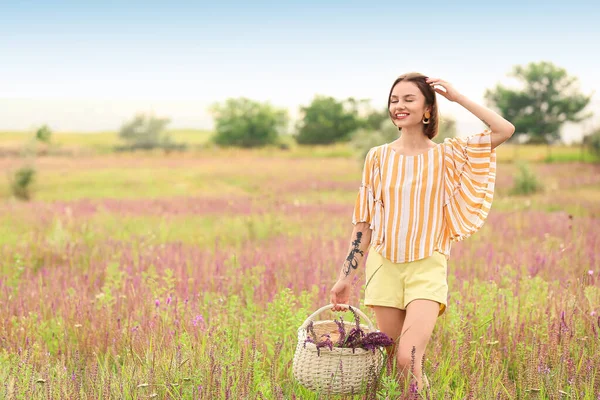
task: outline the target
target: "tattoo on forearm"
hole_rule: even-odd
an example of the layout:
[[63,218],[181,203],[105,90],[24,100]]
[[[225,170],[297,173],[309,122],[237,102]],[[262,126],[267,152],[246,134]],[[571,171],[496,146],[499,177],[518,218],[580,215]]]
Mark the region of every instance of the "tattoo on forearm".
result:
[[350,275],[351,269],[357,269],[359,262],[357,258],[356,259],[356,254],[364,255],[364,252],[359,249],[362,237],[362,232],[357,232],[357,238],[352,243],[352,248],[344,264],[343,269],[344,274],[347,276]]
[[485,120],[481,119],[481,120],[489,129],[490,126]]

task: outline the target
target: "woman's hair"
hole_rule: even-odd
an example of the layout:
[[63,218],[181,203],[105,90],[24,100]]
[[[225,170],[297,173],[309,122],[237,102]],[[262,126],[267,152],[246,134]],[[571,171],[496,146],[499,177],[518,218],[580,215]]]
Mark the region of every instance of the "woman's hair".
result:
[[424,125],[424,133],[429,139],[433,139],[438,134],[438,124],[439,118],[436,97],[436,93],[432,87],[426,82],[427,77],[420,73],[414,72],[407,73],[400,76],[396,79],[390,89],[390,92],[388,96],[388,111],[389,115],[393,120],[393,114],[389,111],[390,105],[390,99],[394,86],[401,81],[406,81],[415,83],[425,98],[425,105],[431,108],[430,115],[430,123]]

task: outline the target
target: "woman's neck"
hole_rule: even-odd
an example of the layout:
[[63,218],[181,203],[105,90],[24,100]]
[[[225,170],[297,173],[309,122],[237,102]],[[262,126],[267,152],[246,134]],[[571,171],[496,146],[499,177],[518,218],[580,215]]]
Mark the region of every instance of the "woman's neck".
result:
[[432,141],[425,135],[422,126],[418,126],[410,128],[409,127],[403,128],[399,137],[396,141],[396,144],[401,147],[407,149],[419,149],[429,147]]

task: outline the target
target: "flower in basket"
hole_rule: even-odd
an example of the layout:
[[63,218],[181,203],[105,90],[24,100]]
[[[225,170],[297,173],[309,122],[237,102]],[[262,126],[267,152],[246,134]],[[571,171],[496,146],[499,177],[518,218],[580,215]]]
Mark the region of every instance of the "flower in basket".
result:
[[318,355],[320,355],[320,348],[328,347],[331,351],[333,347],[342,348],[350,348],[354,351],[358,348],[375,352],[376,348],[391,346],[393,342],[391,338],[382,332],[373,332],[365,333],[361,327],[360,322],[360,318],[353,308],[349,305],[349,309],[353,314],[355,321],[355,325],[347,334],[345,325],[342,317],[334,320],[338,328],[339,338],[333,343],[329,334],[324,334],[320,337],[325,339],[318,340],[314,330],[313,320],[306,327],[307,337],[304,343],[304,348],[307,343],[312,343],[316,346]]

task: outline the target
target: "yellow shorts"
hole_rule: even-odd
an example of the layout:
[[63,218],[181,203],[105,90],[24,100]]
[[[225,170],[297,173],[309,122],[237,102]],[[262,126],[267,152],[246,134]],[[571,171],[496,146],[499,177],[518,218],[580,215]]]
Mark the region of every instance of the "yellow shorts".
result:
[[447,281],[447,260],[445,255],[437,251],[430,257],[406,263],[394,263],[380,255],[375,249],[371,247],[366,262],[366,273],[365,306],[386,306],[405,310],[408,304],[415,299],[426,299],[435,301],[440,304],[439,316],[443,314],[447,305],[448,286]]

